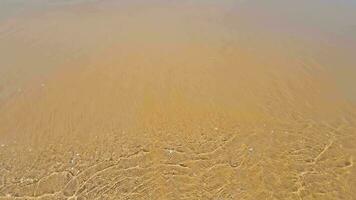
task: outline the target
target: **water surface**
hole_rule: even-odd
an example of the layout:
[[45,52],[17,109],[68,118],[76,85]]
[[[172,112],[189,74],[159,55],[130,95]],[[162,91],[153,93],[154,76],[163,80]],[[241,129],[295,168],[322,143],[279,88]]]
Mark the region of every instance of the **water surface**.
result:
[[354,166],[356,134],[355,136],[356,62],[353,53],[356,49],[356,5],[354,1],[283,1],[279,0],[257,1],[204,1],[200,0],[166,1],[160,0],[108,1],[87,1],[3,0],[0,4],[0,197],[6,199],[96,199],[337,199],[355,199],[356,173]]

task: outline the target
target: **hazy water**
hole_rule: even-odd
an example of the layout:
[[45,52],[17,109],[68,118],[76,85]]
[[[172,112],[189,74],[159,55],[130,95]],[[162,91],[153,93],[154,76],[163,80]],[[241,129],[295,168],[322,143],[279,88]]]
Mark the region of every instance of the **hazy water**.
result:
[[[211,16],[204,19],[209,23],[219,26],[221,34],[230,39],[235,39],[244,34],[252,40],[266,40],[296,51],[299,56],[307,56],[330,70],[330,75],[335,79],[341,90],[350,99],[354,100],[356,95],[354,87],[355,67],[355,60],[353,56],[356,46],[356,2],[351,0],[335,1],[325,1],[319,0],[311,1],[282,1],[278,0],[258,1],[250,1],[246,0],[236,1],[225,0],[220,2],[210,1],[173,1],[169,3],[162,1],[154,1],[145,3],[138,1],[131,1],[130,5],[143,6],[148,5],[157,6],[168,4],[172,6],[176,4],[195,7],[201,6],[201,11],[211,12]],[[26,21],[45,20],[46,16],[38,13],[50,12],[57,9],[70,9],[81,4],[86,5],[94,3],[97,1],[71,0],[2,0],[0,8],[0,16],[2,41],[6,44],[6,36],[15,32],[25,35],[29,28]],[[77,35],[63,36],[58,40],[77,40],[77,43],[96,43],[88,40],[106,36],[99,36],[92,34],[92,38],[81,38]],[[97,4],[102,6],[109,5],[117,8],[127,5],[125,1],[105,1]],[[14,43],[9,43],[10,46],[2,45],[3,57],[7,57],[5,53],[13,48],[17,51]],[[33,41],[22,41],[18,38],[16,42],[25,45]],[[68,16],[79,22],[81,16]],[[114,27],[102,27],[109,32]],[[7,26],[7,21],[16,21],[11,25]],[[78,48],[86,48],[79,46],[82,44],[72,44]],[[10,64],[3,61],[2,68]],[[73,27],[69,27],[67,32],[74,31]],[[45,64],[48,68],[49,63],[44,64],[33,64],[40,66]],[[90,37],[91,33],[82,33]],[[41,43],[43,39],[35,39]],[[54,18],[50,23],[56,23]],[[16,66],[18,63],[9,63]],[[20,51],[25,51],[20,46]],[[12,58],[10,62],[16,62]],[[30,20],[25,20],[27,16]],[[96,31],[95,27],[90,27]],[[75,48],[65,50],[70,51]],[[39,15],[37,20],[36,14]],[[48,30],[40,30],[43,32]]]
[[133,199],[355,199],[356,172],[354,167],[356,119],[355,112],[356,86],[356,2],[351,0],[334,1],[328,0],[301,1],[197,0],[169,1],[157,0],[147,1],[139,0],[127,1],[1,0],[0,5],[0,198],[74,199],[78,198]]
[[64,6],[69,6],[80,3],[87,2],[91,2],[91,0],[2,0],[1,2],[1,6],[0,19],[3,20],[8,19],[12,17],[16,17],[20,15],[29,14],[36,12],[45,10],[49,8]]

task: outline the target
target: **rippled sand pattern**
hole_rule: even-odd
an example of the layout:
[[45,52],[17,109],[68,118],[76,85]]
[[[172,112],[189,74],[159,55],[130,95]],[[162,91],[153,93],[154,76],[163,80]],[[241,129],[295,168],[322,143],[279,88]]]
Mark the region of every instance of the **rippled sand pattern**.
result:
[[356,199],[356,173],[354,164],[356,137],[355,105],[340,92],[332,73],[323,63],[326,59],[310,52],[313,45],[301,39],[293,39],[267,31],[262,34],[261,29],[250,24],[246,13],[230,4],[188,1],[164,3],[157,1],[153,3],[117,1],[104,1],[56,8],[2,21],[0,29],[0,199],[150,199],[255,200],[260,199],[321,200]]

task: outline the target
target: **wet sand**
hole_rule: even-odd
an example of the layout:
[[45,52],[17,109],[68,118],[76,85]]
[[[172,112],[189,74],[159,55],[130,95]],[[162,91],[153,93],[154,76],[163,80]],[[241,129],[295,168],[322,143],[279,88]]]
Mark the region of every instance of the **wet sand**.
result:
[[[355,95],[353,87],[356,62],[351,53],[356,40],[351,29],[340,33],[329,32],[332,28],[324,25],[323,11],[327,11],[328,6],[310,20],[301,24],[293,17],[277,20],[279,14],[291,16],[272,6],[270,10],[255,2],[165,1],[94,1],[87,3],[80,3],[50,6],[9,17],[0,21],[0,199],[210,199],[214,200],[237,199],[323,199],[355,199],[356,179],[354,160],[356,153],[356,122]],[[338,30],[350,26],[345,22],[340,25],[341,17],[337,14],[331,24],[340,26]],[[348,11],[349,7],[338,4],[335,11]],[[315,21],[319,24],[318,28],[308,29]],[[305,9],[305,17],[310,11]]]

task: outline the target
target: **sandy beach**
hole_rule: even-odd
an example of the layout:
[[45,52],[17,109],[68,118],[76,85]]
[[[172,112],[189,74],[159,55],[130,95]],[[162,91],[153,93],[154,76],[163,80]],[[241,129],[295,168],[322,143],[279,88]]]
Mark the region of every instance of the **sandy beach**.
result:
[[[293,5],[311,20],[293,18],[294,12],[273,6],[276,0],[270,4],[245,1],[143,1],[92,1],[46,5],[39,0],[30,9],[23,4],[26,11],[0,17],[0,199],[142,199],[243,200],[269,199],[312,200],[356,199],[356,171],[354,164],[356,153],[356,94],[355,89],[356,61],[352,53],[356,45],[355,26],[344,21],[343,15],[352,21],[352,5],[335,5],[335,12],[326,14],[332,5],[321,7],[320,14],[310,15],[304,4]],[[319,7],[316,3],[307,8]]]

